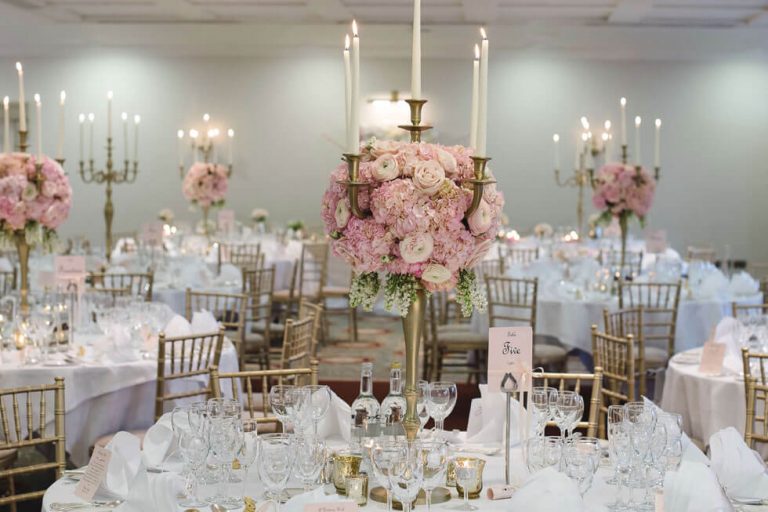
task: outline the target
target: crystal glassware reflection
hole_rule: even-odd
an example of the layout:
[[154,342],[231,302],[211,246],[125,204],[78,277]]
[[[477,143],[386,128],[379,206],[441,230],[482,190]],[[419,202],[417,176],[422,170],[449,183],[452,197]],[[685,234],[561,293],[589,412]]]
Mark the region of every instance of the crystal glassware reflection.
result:
[[557,466],[560,463],[562,456],[563,443],[560,437],[554,436],[537,436],[527,439],[525,446],[525,455],[527,468],[531,474],[535,473],[545,468]]
[[203,436],[191,431],[182,431],[178,442],[179,446],[179,450],[186,467],[186,474],[184,490],[184,496],[179,500],[178,504],[183,507],[189,508],[194,507],[202,507],[206,505],[198,496],[198,489],[200,469],[205,463],[209,453],[209,444]]
[[448,464],[448,445],[445,441],[437,440],[423,441],[418,443],[417,447],[423,460],[423,487],[425,492],[426,498],[427,511],[431,510],[431,499],[432,491],[444,482]]
[[317,437],[318,425],[319,423],[326,415],[330,406],[332,398],[332,394],[330,388],[326,385],[308,385],[303,387],[304,389],[308,390],[310,394],[309,399],[310,414],[312,419],[314,436]]
[[280,497],[291,473],[295,458],[295,453],[292,436],[288,434],[267,434],[259,437],[259,475],[267,490],[267,495],[275,504],[278,512],[280,508]]
[[564,452],[565,470],[566,474],[576,482],[582,497],[591,486],[594,473],[596,469],[594,461],[593,447],[576,443],[570,443],[565,448]]
[[387,508],[388,512],[392,512],[392,490],[390,478],[390,472],[395,462],[407,456],[407,447],[400,443],[390,441],[376,440],[370,450],[370,456],[375,476],[380,485],[387,491]]
[[310,492],[318,477],[324,465],[326,454],[326,447],[324,442],[314,437],[303,437],[295,439],[295,470],[296,476],[302,481],[304,492]]
[[420,430],[423,430],[430,417],[428,409],[428,393],[429,383],[424,380],[419,380],[417,383],[417,403],[416,407],[417,411],[417,416],[420,422]]
[[558,392],[556,388],[540,386],[538,387],[533,387],[530,395],[530,399],[536,423],[536,434],[543,437],[546,427],[546,423],[553,418],[553,412],[556,404]]
[[560,431],[561,438],[564,442],[567,431],[571,426],[579,410],[579,396],[576,392],[567,390],[558,391],[554,412],[554,420]]
[[405,456],[397,458],[391,466],[389,476],[391,489],[394,496],[402,505],[404,512],[411,512],[413,504],[424,482],[424,461],[420,454],[417,442],[409,446],[406,441],[399,441],[398,444],[404,444]]
[[283,432],[287,432],[289,416],[289,410],[293,405],[295,386],[289,385],[274,385],[269,392],[269,402],[273,413],[281,423]]
[[428,385],[427,403],[427,407],[429,414],[435,421],[436,430],[443,431],[445,418],[449,416],[456,404],[457,398],[457,388],[455,383],[449,382],[433,382]]
[[208,433],[209,447],[212,461],[216,466],[216,475],[217,487],[215,495],[209,499],[209,503],[216,503],[228,507],[242,505],[241,500],[230,496],[227,488],[230,481],[232,466],[237,453],[241,447],[241,435],[239,429],[239,422],[232,418],[209,417],[209,429]]
[[457,461],[455,465],[456,479],[457,487],[461,487],[463,490],[463,504],[451,508],[454,510],[469,511],[477,510],[479,508],[469,503],[469,488],[475,483],[479,469],[476,465],[472,464],[467,461]]

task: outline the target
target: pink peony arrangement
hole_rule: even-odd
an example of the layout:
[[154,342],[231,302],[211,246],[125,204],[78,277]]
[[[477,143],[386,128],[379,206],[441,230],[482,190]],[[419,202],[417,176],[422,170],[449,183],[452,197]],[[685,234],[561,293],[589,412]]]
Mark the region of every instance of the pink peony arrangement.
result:
[[656,185],[655,179],[647,169],[630,165],[618,163],[608,163],[598,170],[594,178],[594,184],[593,203],[594,207],[603,212],[602,217],[607,221],[612,217],[627,217],[633,214],[642,222],[650,209],[653,201]]
[[39,171],[36,166],[36,157],[25,153],[0,153],[0,225],[4,239],[9,242],[12,236],[24,232],[28,243],[49,242],[55,231],[68,216],[71,206],[72,190],[67,177],[60,165],[55,161],[45,157]]
[[225,199],[228,187],[228,169],[222,165],[199,162],[195,162],[189,169],[183,181],[182,187],[182,191],[186,199],[193,203],[198,205],[203,208],[207,208],[211,206],[220,206],[224,204]]
[[[347,188],[338,182],[348,179],[347,163],[340,164],[331,174],[330,184],[323,197],[321,214],[326,232],[333,240],[333,251],[348,261],[369,289],[365,293],[367,299],[357,302],[370,306],[371,295],[378,291],[378,273],[386,274],[388,281],[384,296],[396,294],[396,286],[420,286],[430,291],[447,290],[468,285],[460,282],[472,273],[465,272],[482,259],[492,244],[501,221],[504,198],[494,185],[486,186],[481,206],[466,222],[464,218],[472,199],[471,185],[463,186],[462,181],[473,178],[472,150],[459,146],[442,146],[436,144],[373,140],[361,150],[360,179],[371,186],[361,189],[359,200],[361,207],[371,212],[369,217],[360,220],[351,214]],[[394,298],[401,312],[405,303]]]

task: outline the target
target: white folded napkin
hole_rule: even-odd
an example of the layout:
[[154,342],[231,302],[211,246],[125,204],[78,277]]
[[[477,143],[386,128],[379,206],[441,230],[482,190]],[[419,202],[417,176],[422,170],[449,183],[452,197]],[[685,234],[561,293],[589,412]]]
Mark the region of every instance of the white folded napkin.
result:
[[768,499],[768,476],[765,465],[758,453],[748,447],[737,430],[731,426],[712,435],[709,441],[711,454],[711,467],[720,483],[731,498],[753,498]]
[[759,282],[746,272],[740,271],[732,276],[727,290],[734,296],[744,296],[757,294],[759,290]]
[[684,461],[677,471],[666,472],[664,483],[664,510],[672,512],[733,512],[729,501],[723,494],[715,474],[703,463]]
[[737,374],[743,371],[743,360],[741,352],[741,344],[739,341],[739,334],[741,327],[740,322],[732,317],[726,317],[719,321],[715,329],[714,338],[716,343],[726,344],[726,350],[723,362],[723,367],[733,373]]
[[148,467],[159,467],[171,451],[175,442],[174,433],[170,425],[163,424],[160,421],[149,428],[145,434],[142,450],[142,457],[144,464]]
[[583,512],[585,508],[576,482],[564,474],[551,467],[542,470],[530,476],[525,482],[512,496],[506,509],[511,511],[542,512]]
[[163,331],[167,337],[172,338],[183,336],[188,336],[191,332],[191,327],[189,322],[183,317],[179,315],[174,315],[168,323]]
[[190,326],[190,330],[192,334],[205,334],[217,332],[219,329],[219,324],[211,313],[205,310],[200,310],[202,311],[194,312]]
[[130,491],[126,496],[126,501],[113,510],[120,512],[174,511],[178,509],[177,496],[183,487],[183,482],[180,476],[175,472],[154,473],[150,475],[143,463],[139,465],[136,477],[130,487]]
[[129,491],[133,488],[133,484],[141,465],[141,442],[139,438],[127,432],[122,431],[117,433],[107,445],[106,448],[111,454],[106,475],[102,486],[105,491],[124,499],[128,497]]
[[[682,450],[682,454],[681,461],[697,462],[709,465],[709,460],[705,454],[693,443],[688,435],[683,430],[681,438]],[[665,412],[651,400],[644,396],[642,396],[643,402],[647,405],[654,407],[657,412]]]
[[328,410],[325,416],[318,424],[318,436],[322,439],[326,439],[335,437],[340,438],[347,442],[351,441],[351,407],[331,390],[331,402]]
[[[468,424],[466,439],[466,443],[479,443],[483,444],[496,443],[502,443],[504,438],[506,396],[500,392],[490,392],[487,385],[480,384],[481,399],[473,399],[470,416],[481,416],[481,421],[473,420],[472,425]],[[525,412],[517,400],[512,400],[511,409],[511,444],[514,445],[520,442],[520,414]],[[480,412],[471,412],[478,407]]]

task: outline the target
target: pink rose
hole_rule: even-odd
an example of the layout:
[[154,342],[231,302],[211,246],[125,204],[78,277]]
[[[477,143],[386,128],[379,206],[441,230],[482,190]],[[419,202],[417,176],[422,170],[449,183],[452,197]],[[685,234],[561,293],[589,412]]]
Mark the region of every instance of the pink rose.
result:
[[405,262],[410,264],[424,262],[432,255],[434,245],[433,238],[430,234],[424,233],[420,233],[414,235],[408,236],[399,243],[399,249],[402,257]]
[[393,155],[397,153],[403,143],[396,141],[390,141],[386,140],[382,141],[376,140],[370,150],[371,157],[378,158],[385,154],[391,154]]
[[444,170],[446,175],[452,177],[457,174],[457,162],[455,157],[450,153],[444,149],[438,148],[436,152],[438,161]]
[[387,153],[377,158],[373,165],[373,170],[372,174],[374,179],[378,181],[389,181],[397,177],[399,173],[399,167],[395,156]]
[[478,209],[469,217],[468,222],[469,228],[473,235],[480,235],[488,231],[493,223],[493,219],[491,209],[487,202],[485,200],[481,200]]
[[432,195],[439,190],[445,178],[445,173],[442,167],[436,161],[423,161],[416,164],[414,168],[413,182],[417,189],[428,195]]

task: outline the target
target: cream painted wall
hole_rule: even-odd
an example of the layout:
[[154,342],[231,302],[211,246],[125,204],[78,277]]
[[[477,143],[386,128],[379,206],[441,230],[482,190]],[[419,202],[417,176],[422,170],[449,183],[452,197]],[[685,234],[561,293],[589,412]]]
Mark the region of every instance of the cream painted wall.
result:
[[[650,225],[667,229],[672,243],[681,249],[687,244],[711,241],[720,250],[729,243],[735,256],[768,260],[768,204],[768,61],[757,58],[701,62],[567,60],[499,51],[492,55],[489,142],[494,169],[507,197],[507,212],[515,226],[525,229],[542,220],[555,224],[574,224],[575,192],[554,187],[552,173],[552,132],[573,138],[581,114],[599,121],[618,118],[617,98],[625,94],[630,100],[630,115],[641,114],[648,124],[644,135],[646,162],[651,158],[651,120],[658,115],[664,119],[663,175]],[[75,205],[63,234],[83,233],[96,238],[102,236],[103,188],[82,184],[76,174],[78,112],[94,111],[97,116],[97,142],[104,140],[105,90],[114,89],[116,114],[123,110],[142,115],[139,180],[134,185],[116,187],[116,231],[127,230],[153,218],[158,209],[171,206],[181,218],[197,219],[182,199],[176,161],[176,130],[198,120],[204,111],[236,130],[235,170],[228,203],[243,217],[255,206],[267,207],[276,222],[299,217],[317,225],[317,211],[328,171],[339,162],[340,150],[331,140],[343,140],[343,92],[341,60],[337,53],[307,52],[304,57],[195,59],[149,56],[135,52],[105,51],[70,57],[24,59],[28,96],[40,91],[45,101],[45,125],[55,127],[56,109],[52,106],[60,88],[68,91],[66,157],[75,192]],[[424,91],[430,100],[425,115],[438,129],[442,143],[465,142],[469,113],[471,63],[467,60],[436,59],[425,62]],[[365,59],[362,64],[363,90],[366,95],[386,95],[390,89],[408,90],[410,65],[406,59]],[[0,60],[0,95],[17,93],[12,59]],[[54,151],[54,128],[45,130],[45,151]],[[568,140],[561,153],[564,164],[572,162],[573,147]],[[98,151],[96,161],[103,162],[103,151]]]

